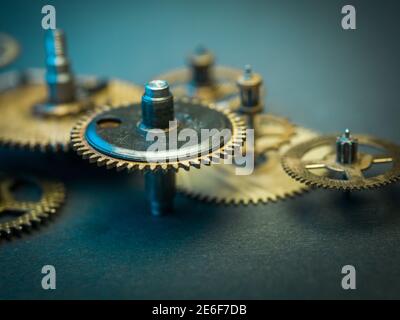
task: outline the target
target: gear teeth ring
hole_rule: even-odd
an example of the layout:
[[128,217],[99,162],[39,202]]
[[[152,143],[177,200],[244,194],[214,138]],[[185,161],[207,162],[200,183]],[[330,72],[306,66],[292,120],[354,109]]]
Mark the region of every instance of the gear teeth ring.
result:
[[[118,159],[106,155],[101,153],[91,146],[85,138],[85,132],[88,125],[93,118],[102,113],[111,109],[109,106],[99,108],[80,119],[71,132],[71,139],[72,147],[83,159],[87,159],[92,163],[97,163],[98,167],[105,166],[109,169],[116,168],[117,172],[125,170],[129,172],[138,170],[141,171],[164,171],[171,170],[176,172],[180,169],[189,170],[191,166],[198,168],[203,165],[208,167],[212,163],[226,157],[228,153],[241,147],[246,137],[246,128],[242,119],[230,111],[204,102],[200,102],[202,106],[221,112],[227,117],[232,124],[232,135],[230,141],[216,150],[212,150],[207,154],[199,156],[195,159],[178,160],[173,162],[161,162],[151,163]],[[194,99],[186,97],[176,101],[181,101],[185,103],[199,103],[198,99]]]

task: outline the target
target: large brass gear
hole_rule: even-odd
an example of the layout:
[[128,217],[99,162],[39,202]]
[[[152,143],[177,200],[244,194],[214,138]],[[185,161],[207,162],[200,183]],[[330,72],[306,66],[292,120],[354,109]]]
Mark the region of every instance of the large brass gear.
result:
[[[0,218],[3,214],[10,213],[17,216],[16,217],[0,223],[0,236],[8,236],[15,232],[19,232],[52,216],[62,204],[65,199],[65,189],[63,184],[59,182],[54,182],[36,178],[29,177],[27,178],[22,176],[20,177],[0,176]],[[18,184],[27,182],[34,183],[41,191],[40,199],[37,201],[32,201],[20,200],[15,197],[12,190]]]
[[[63,114],[66,109],[73,110],[76,103],[68,103],[67,108],[57,108],[61,113],[48,116],[39,115],[35,111],[35,107],[46,100],[47,94],[46,85],[42,82],[44,71],[34,70],[29,70],[22,74],[6,74],[0,81],[2,90],[0,94],[0,144],[11,147],[45,151],[68,151],[70,144],[70,131],[77,121],[88,110],[76,108],[76,112]],[[141,89],[131,84],[117,80],[109,80],[102,86],[92,77],[83,77],[79,82],[80,86],[85,88],[90,94],[86,102],[88,108],[105,104],[116,105],[123,103],[140,101]]]
[[13,62],[18,56],[20,51],[20,47],[18,43],[14,38],[9,35],[4,33],[0,33],[0,68],[1,68],[5,67]]
[[290,179],[280,165],[280,157],[288,147],[309,139],[315,136],[315,132],[299,127],[295,127],[287,119],[268,114],[261,114],[257,117],[260,121],[257,127],[256,150],[257,157],[254,171],[249,175],[236,175],[237,166],[233,164],[222,164],[205,168],[200,171],[194,171],[184,174],[178,174],[178,189],[185,194],[200,200],[228,205],[233,204],[237,205],[242,204],[246,205],[251,204],[266,203],[297,195],[307,190],[306,186]]
[[175,161],[162,161],[152,162],[127,160],[120,157],[116,157],[103,153],[92,146],[86,137],[86,133],[90,124],[95,122],[95,119],[105,115],[110,112],[109,116],[114,119],[118,117],[117,113],[127,114],[127,112],[140,113],[140,105],[127,105],[117,108],[103,107],[80,119],[71,132],[72,147],[85,159],[92,163],[97,163],[98,166],[105,166],[109,169],[114,167],[118,171],[124,170],[131,171],[137,170],[146,171],[170,170],[177,171],[181,168],[187,170],[192,166],[198,168],[202,165],[209,165],[214,161],[219,161],[219,159],[228,156],[235,148],[239,148],[242,145],[245,138],[245,128],[244,124],[240,118],[227,110],[222,110],[199,100],[187,98],[176,99],[176,105],[186,104],[190,107],[186,107],[188,111],[192,105],[203,108],[204,112],[216,113],[221,111],[228,120],[232,128],[232,132],[230,140],[225,144],[216,149],[211,150],[207,153],[183,159],[179,159]]
[[[354,163],[342,164],[337,161],[334,147],[337,136],[327,136],[316,138],[298,145],[288,150],[282,159],[282,165],[285,171],[293,178],[312,187],[319,187],[329,189],[343,190],[348,191],[377,188],[399,180],[400,176],[400,147],[390,142],[367,135],[356,135],[355,138],[361,146],[379,150],[377,154],[370,152],[359,152],[357,159]],[[391,164],[391,168],[382,173],[367,177],[363,174],[368,171],[373,165],[384,164]],[[326,174],[320,175],[321,170],[326,172]],[[329,173],[336,174],[332,177]],[[306,155],[313,154],[312,157]]]

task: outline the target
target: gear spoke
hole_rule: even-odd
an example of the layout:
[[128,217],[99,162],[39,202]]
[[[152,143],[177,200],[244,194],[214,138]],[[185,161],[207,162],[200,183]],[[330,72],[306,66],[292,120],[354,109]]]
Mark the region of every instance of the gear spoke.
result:
[[323,169],[327,167],[327,165],[326,161],[320,160],[311,160],[309,161],[304,161],[303,164],[306,169],[311,170],[319,169]]
[[378,164],[389,163],[393,162],[393,158],[392,157],[385,154],[380,154],[382,155],[377,155],[373,156],[373,160],[371,161],[375,164]]

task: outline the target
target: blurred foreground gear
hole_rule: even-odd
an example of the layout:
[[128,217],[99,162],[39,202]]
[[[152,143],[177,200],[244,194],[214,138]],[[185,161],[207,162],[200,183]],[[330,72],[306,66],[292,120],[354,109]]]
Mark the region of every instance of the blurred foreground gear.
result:
[[241,71],[233,68],[214,65],[215,61],[214,56],[210,51],[200,46],[195,49],[194,53],[189,56],[187,68],[170,71],[170,72],[157,76],[158,79],[163,79],[168,82],[175,97],[186,97],[198,98],[206,102],[211,102],[222,101],[229,98],[237,92],[235,82]]
[[[239,118],[227,111],[220,111],[206,104],[186,98],[174,101],[167,82],[162,80],[155,80],[146,84],[141,105],[126,105],[115,108],[105,108],[83,118],[72,131],[71,136],[73,147],[78,153],[91,162],[120,170],[145,170],[146,190],[152,214],[159,215],[171,212],[175,193],[175,172],[180,168],[188,169],[192,166],[199,168],[203,164],[208,165],[240,147],[245,137],[245,128]],[[216,130],[223,135],[203,136],[203,132],[207,130]],[[188,143],[186,134],[192,135]],[[154,150],[155,143],[158,142],[158,148]],[[186,138],[179,138],[183,133]]]
[[[36,178],[23,176],[13,177],[0,175],[0,236],[7,236],[15,232],[21,231],[34,225],[48,218],[55,213],[65,200],[65,193],[64,184],[57,182],[52,182]],[[40,194],[38,199],[32,200],[21,199],[15,194],[18,187],[22,187],[32,185],[39,189]]]
[[254,145],[249,145],[251,139],[247,135],[247,142],[243,151],[254,158],[254,171],[249,174],[239,173],[243,169],[243,164],[238,161],[228,164],[223,164],[184,174],[178,174],[178,187],[184,194],[203,200],[226,204],[256,204],[260,202],[266,203],[270,201],[274,201],[298,194],[306,190],[305,186],[290,179],[280,165],[280,157],[289,145],[293,145],[314,137],[316,134],[306,129],[295,126],[284,118],[268,114],[261,114],[263,107],[261,96],[261,89],[262,79],[260,75],[252,73],[251,68],[246,66],[244,74],[237,80],[240,91],[240,99],[241,103],[237,110],[242,116],[250,129],[254,129]]
[[[285,171],[293,178],[310,186],[348,191],[377,188],[399,180],[400,176],[400,147],[390,142],[366,135],[358,135],[352,136],[348,129],[342,136],[325,136],[313,139],[298,145],[290,149],[284,156],[282,160],[282,164]],[[321,170],[326,172],[325,176],[320,174]],[[307,159],[303,158],[307,155]]]
[[17,41],[9,35],[4,33],[0,33],[0,68],[6,67],[7,66],[13,62],[18,56],[20,51],[20,47]]
[[74,124],[87,110],[99,105],[114,105],[122,103],[140,101],[141,90],[136,86],[116,80],[102,80],[92,77],[80,77],[76,79],[72,74],[66,54],[65,36],[61,30],[51,30],[46,33],[46,73],[39,70],[31,70],[21,73],[14,72],[6,73],[0,76],[0,144],[12,147],[25,148],[44,151],[67,151],[69,147],[69,134]]

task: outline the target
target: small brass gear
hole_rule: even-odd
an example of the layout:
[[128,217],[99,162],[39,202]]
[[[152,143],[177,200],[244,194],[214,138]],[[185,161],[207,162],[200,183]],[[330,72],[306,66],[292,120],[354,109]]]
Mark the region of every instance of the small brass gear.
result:
[[20,47],[18,43],[14,38],[9,35],[4,33],[0,33],[0,68],[1,68],[5,67],[13,62],[18,56],[20,51]]
[[[106,82],[100,81],[92,77],[83,77],[78,80],[79,87],[88,94],[84,109],[79,109],[83,104],[77,102],[67,103],[56,107],[57,114],[45,115],[35,112],[35,108],[47,99],[47,91],[46,86],[43,82],[43,71],[37,70],[29,70],[21,74],[16,73],[4,75],[0,80],[0,116],[0,144],[8,147],[45,151],[68,151],[70,144],[70,131],[79,118],[89,109],[104,104],[117,105],[122,103],[139,101],[141,96],[141,89],[131,84],[117,80],[111,80]],[[67,110],[74,111],[70,114]]]
[[287,119],[268,114],[258,115],[262,120],[257,128],[258,136],[256,140],[256,151],[257,157],[254,171],[248,175],[238,175],[236,171],[238,167],[234,164],[222,164],[205,168],[199,171],[194,171],[184,174],[178,173],[178,189],[185,194],[196,199],[228,205],[233,204],[237,205],[241,204],[245,205],[272,202],[297,195],[307,190],[306,186],[290,179],[280,165],[280,157],[288,147],[304,141],[316,136],[315,132],[299,127],[295,127]]
[[[31,177],[17,176],[12,177],[10,176],[2,175],[0,178],[0,217],[5,214],[10,213],[17,216],[16,217],[0,223],[0,236],[9,236],[14,232],[18,232],[30,227],[34,224],[39,223],[53,215],[65,200],[65,189],[63,184],[59,182],[54,182]],[[40,199],[37,201],[32,201],[20,200],[14,196],[13,189],[19,184],[23,184],[25,183],[32,183],[38,187],[41,192]]]
[[[282,165],[285,171],[293,178],[312,187],[319,187],[323,188],[349,191],[375,188],[380,187],[399,180],[400,176],[400,147],[390,142],[367,135],[355,135],[354,140],[362,146],[370,149],[364,152],[358,152],[355,162],[349,163],[342,163],[337,160],[337,156],[334,148],[337,141],[337,135],[316,138],[298,145],[288,150],[282,159]],[[374,175],[372,171],[372,167],[381,164],[391,164],[390,168],[381,173]],[[369,172],[373,174],[370,176],[364,176]],[[321,170],[327,172],[321,176]]]
[[[177,115],[181,114],[180,120],[189,126],[196,125],[205,125],[203,124],[212,121],[219,115],[223,122],[229,124],[231,130],[231,136],[229,141],[215,149],[211,150],[200,155],[195,155],[181,159],[170,161],[168,159],[162,161],[131,160],[126,158],[129,154],[119,156],[111,154],[105,153],[91,145],[88,137],[88,133],[101,129],[102,133],[115,131],[120,126],[116,135],[122,135],[121,138],[110,136],[103,139],[113,141],[119,146],[113,146],[113,149],[120,150],[127,149],[121,146],[129,140],[129,147],[134,147],[138,144],[134,141],[139,141],[143,139],[135,128],[141,117],[140,105],[125,105],[117,108],[103,107],[82,118],[76,125],[71,133],[72,148],[85,159],[92,163],[97,163],[98,166],[105,166],[109,169],[114,168],[119,171],[124,170],[130,171],[139,170],[148,171],[169,170],[176,171],[181,168],[187,170],[191,167],[200,167],[200,165],[209,165],[214,161],[218,161],[220,158],[225,157],[235,149],[241,146],[245,138],[245,128],[244,124],[239,117],[226,110],[221,110],[213,106],[196,99],[186,98],[188,97],[175,100],[175,107]],[[103,126],[98,123],[105,123],[105,128],[100,128]],[[145,154],[145,149],[139,151]],[[130,132],[131,138],[126,132]],[[196,117],[202,117],[197,120]]]
[[236,69],[222,66],[214,66],[215,60],[213,53],[203,46],[198,46],[188,58],[188,66],[185,68],[174,70],[160,75],[155,78],[162,79],[168,82],[172,92],[176,98],[186,97],[197,98],[209,103],[219,102],[228,100],[237,93],[236,80],[242,71]]

